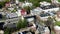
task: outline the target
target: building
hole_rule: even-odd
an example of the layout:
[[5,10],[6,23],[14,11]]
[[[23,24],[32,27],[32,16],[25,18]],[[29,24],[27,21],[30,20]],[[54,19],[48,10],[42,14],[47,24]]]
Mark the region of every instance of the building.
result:
[[1,13],[0,15],[0,19],[4,18],[3,17]]
[[3,30],[3,26],[5,22],[1,21],[0,22],[0,30]]

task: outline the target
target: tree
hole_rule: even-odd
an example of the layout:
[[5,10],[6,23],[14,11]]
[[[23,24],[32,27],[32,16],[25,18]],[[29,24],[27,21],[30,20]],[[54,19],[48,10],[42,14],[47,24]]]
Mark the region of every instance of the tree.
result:
[[47,21],[45,23],[46,25],[49,29],[50,30],[50,34],[51,34],[51,31],[54,31],[54,25],[53,18],[49,17],[48,17]]
[[32,7],[26,6],[23,8],[26,10],[27,14],[28,14],[32,13],[29,11],[33,8]]
[[2,2],[0,2],[0,8],[4,7],[6,2],[9,2],[11,0],[6,0]]
[[60,2],[60,0],[57,1]]
[[3,2],[9,2],[11,0],[6,0]]
[[29,0],[29,2],[33,3],[33,6],[36,7],[40,6],[39,2],[40,4],[40,0]]
[[9,27],[8,29],[7,27],[4,32],[4,34],[11,34],[10,31]]
[[22,19],[20,19],[17,24],[17,27],[18,29],[27,27],[27,22],[25,18],[22,22]]
[[5,2],[0,2],[0,7],[1,9],[4,5],[5,7]]
[[20,2],[24,2],[26,0],[19,0]]
[[16,29],[12,28],[6,28],[4,32],[4,34],[10,34],[15,31],[18,31]]

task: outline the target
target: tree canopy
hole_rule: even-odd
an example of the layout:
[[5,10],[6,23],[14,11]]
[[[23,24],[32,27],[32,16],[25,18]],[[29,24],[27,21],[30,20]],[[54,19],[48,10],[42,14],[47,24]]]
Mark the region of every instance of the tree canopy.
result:
[[59,1],[60,3],[60,0],[58,0]]
[[24,2],[26,0],[19,0],[20,2]]
[[21,28],[25,28],[27,26],[27,22],[26,19],[22,20],[23,19],[20,19],[17,24],[17,28],[20,29]]

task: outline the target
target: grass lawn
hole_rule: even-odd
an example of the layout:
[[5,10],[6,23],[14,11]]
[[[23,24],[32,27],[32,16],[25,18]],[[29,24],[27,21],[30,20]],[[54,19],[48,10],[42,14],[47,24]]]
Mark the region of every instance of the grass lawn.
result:
[[60,26],[60,21],[56,21],[55,24],[56,25]]

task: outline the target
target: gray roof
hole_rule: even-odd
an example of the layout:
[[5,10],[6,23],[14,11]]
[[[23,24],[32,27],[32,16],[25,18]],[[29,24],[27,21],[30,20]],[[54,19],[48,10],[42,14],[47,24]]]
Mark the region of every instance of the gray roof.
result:
[[4,25],[4,27],[12,28],[16,28],[16,24],[9,23],[9,24]]

